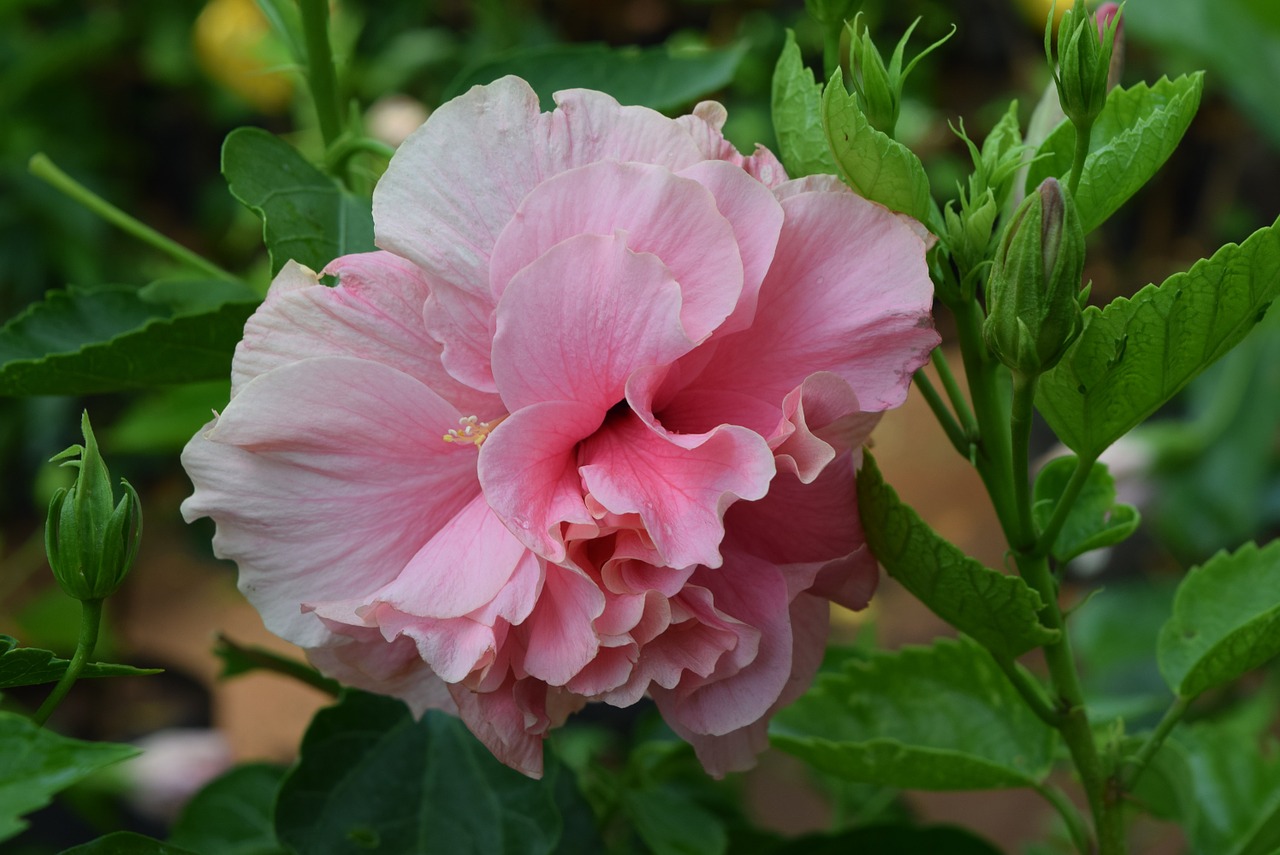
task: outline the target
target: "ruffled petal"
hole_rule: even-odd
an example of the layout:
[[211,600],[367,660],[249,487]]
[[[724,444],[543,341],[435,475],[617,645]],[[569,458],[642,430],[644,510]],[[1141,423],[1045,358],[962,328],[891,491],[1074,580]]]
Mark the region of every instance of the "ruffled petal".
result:
[[218,524],[213,544],[216,555],[238,562],[241,588],[273,632],[305,648],[324,643],[329,635],[317,617],[300,611],[303,601],[360,598],[395,578],[419,549],[478,494],[474,457],[439,440],[444,428],[458,417],[456,409],[414,378],[383,364],[346,357],[320,357],[277,368],[245,384],[220,417],[195,436],[183,451],[182,462],[197,489],[181,506],[187,521],[209,515]]
[[492,367],[501,397],[510,411],[544,401],[579,401],[603,413],[622,399],[627,378],[638,368],[666,364],[694,347],[681,326],[681,289],[658,257],[631,251],[622,235],[602,236],[581,234],[560,242],[516,274],[498,305]]
[[398,698],[406,703],[415,716],[421,716],[427,709],[437,709],[457,715],[457,708],[446,685],[421,658],[413,643],[408,638],[389,644],[377,630],[355,627],[343,627],[330,644],[307,650],[307,659],[322,673],[348,686]]
[[523,669],[530,676],[554,686],[562,686],[590,663],[599,650],[599,639],[592,623],[604,612],[604,596],[596,585],[579,571],[555,565],[548,565],[545,585],[530,618],[516,630],[524,643]]
[[752,156],[743,156],[723,135],[722,130],[727,118],[727,112],[721,104],[712,100],[698,103],[690,115],[678,117],[675,121],[683,127],[695,142],[706,159],[727,161],[768,187],[773,187],[787,180],[785,169],[772,152],[758,144]]

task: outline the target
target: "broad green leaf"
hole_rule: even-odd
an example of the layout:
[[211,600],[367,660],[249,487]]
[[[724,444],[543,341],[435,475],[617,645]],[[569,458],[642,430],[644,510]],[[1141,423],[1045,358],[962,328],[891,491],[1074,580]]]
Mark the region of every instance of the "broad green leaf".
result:
[[229,375],[232,355],[248,319],[260,298],[243,284],[210,281],[189,281],[139,289],[121,286],[51,292],[0,328],[0,396],[55,395],[84,395],[224,378]]
[[946,622],[977,640],[997,655],[1011,660],[1033,648],[1055,641],[1059,634],[1039,623],[1040,597],[1022,579],[997,572],[968,557],[935,532],[886,485],[874,460],[868,453],[857,478],[858,506],[871,550],[888,573]]
[[[51,651],[37,648],[17,647],[16,640],[9,636],[0,635],[0,690],[22,686],[52,683],[60,679],[70,663],[69,660],[59,658]],[[144,669],[120,664],[88,663],[80,673],[80,678],[97,677],[150,675],[160,673],[162,669]]]
[[276,836],[281,843],[309,855],[364,852],[375,848],[384,852],[443,853],[554,853],[561,838],[563,823],[555,792],[557,775],[568,774],[549,754],[544,778],[537,782],[499,763],[455,718],[432,710],[416,722],[401,701],[349,691],[338,705],[319,711],[303,739],[300,759],[281,784],[275,811]]
[[856,96],[845,89],[841,73],[838,68],[828,82],[822,95],[822,118],[829,147],[842,178],[863,197],[926,222],[930,212],[930,190],[927,176],[918,157],[906,147],[870,125],[858,105]]
[[[1086,552],[1116,544],[1128,538],[1137,528],[1140,522],[1139,512],[1133,506],[1115,503],[1115,484],[1105,465],[1096,461],[1092,466],[1084,486],[1075,500],[1051,551],[1058,561],[1064,562]],[[1072,456],[1054,459],[1044,467],[1036,479],[1033,491],[1033,512],[1037,526],[1042,529],[1049,522],[1076,467],[1077,458]]]
[[60,855],[210,855],[215,850],[209,850],[209,853],[200,853],[133,832],[119,831],[100,837],[93,841],[64,850]]
[[1229,244],[1158,286],[1149,285],[1130,298],[1118,298],[1102,310],[1092,307],[1085,312],[1085,329],[1057,366],[1041,377],[1035,404],[1059,438],[1081,456],[1093,458],[1163,405],[1195,376],[1237,344],[1261,318],[1280,291],[1280,226],[1279,222],[1258,231],[1241,244]]
[[223,855],[276,855],[285,852],[276,841],[272,818],[272,808],[279,785],[286,772],[284,767],[263,763],[255,763],[238,766],[209,783],[187,803],[172,829],[169,840],[171,844],[195,851]]
[[343,191],[336,182],[319,171],[288,143],[260,128],[244,127],[232,131],[225,140],[222,151],[222,172],[233,196],[263,220],[264,237],[270,256],[273,276],[291,259],[317,271],[339,256],[374,250],[371,202]]
[[812,174],[835,174],[837,169],[828,145],[822,117],[822,88],[815,80],[812,71],[805,67],[793,31],[788,30],[785,45],[777,63],[772,80],[771,110],[780,159],[791,177],[796,178]]
[[[1203,73],[1173,79],[1163,78],[1151,86],[1141,82],[1127,89],[1115,88],[1108,95],[1105,107],[1093,125],[1087,158],[1074,199],[1086,234],[1104,222],[1157,172],[1176,147],[1197,112],[1203,87]],[[1075,129],[1069,122],[1064,122],[1047,138],[1036,153],[1040,158],[1031,164],[1026,186],[1029,192],[1050,175],[1064,179],[1071,173],[1075,147]]]
[[942,825],[928,826],[889,824],[879,824],[849,830],[835,835],[808,835],[794,839],[771,851],[769,855],[849,855],[853,853],[866,853],[870,855],[922,855],[927,852],[936,855],[1000,855],[1001,850],[989,842],[962,828]]
[[623,792],[623,809],[631,820],[637,833],[654,855],[718,855],[727,851],[728,839],[724,826],[715,815],[673,788],[646,787],[642,788],[629,788]]
[[151,394],[139,396],[132,401],[116,421],[103,431],[103,446],[118,454],[163,455],[177,455],[196,432],[212,418],[213,411],[224,407],[230,396],[229,375],[219,380],[162,389]]
[[841,672],[820,675],[809,693],[776,716],[770,730],[773,744],[819,769],[846,778],[904,788],[932,790],[961,790],[1033,786],[1045,778],[1053,763],[1056,734],[1030,711],[988,652],[969,639],[941,640],[929,648],[905,648],[893,653],[878,653],[865,663],[851,660]]
[[1193,697],[1206,690],[1229,682],[1280,654],[1280,540],[1261,549],[1249,542],[1234,553],[1221,552],[1203,565],[1190,570],[1177,589],[1171,618],[1162,629],[1158,643],[1159,668],[1169,686],[1182,697]]
[[26,718],[14,713],[0,711],[0,841],[10,838],[27,826],[20,817],[46,805],[54,795],[99,769],[136,755],[139,751],[131,746],[100,742],[87,742],[68,738],[36,725]]
[[515,75],[527,81],[538,94],[544,111],[554,108],[553,93],[564,89],[587,88],[604,91],[625,105],[640,105],[663,111],[685,106],[729,84],[748,47],[745,41],[728,48],[687,51],[661,46],[649,48],[624,47],[616,48],[601,44],[562,44],[520,49],[482,62],[463,71],[447,88],[445,99],[462,94],[473,86],[486,84],[506,75]]

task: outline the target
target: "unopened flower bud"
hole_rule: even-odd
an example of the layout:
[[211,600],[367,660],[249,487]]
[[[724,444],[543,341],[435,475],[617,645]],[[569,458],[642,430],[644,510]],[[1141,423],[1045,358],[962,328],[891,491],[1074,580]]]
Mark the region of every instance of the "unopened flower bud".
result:
[[853,87],[858,95],[859,104],[870,126],[889,136],[893,136],[900,110],[905,80],[917,63],[948,39],[955,30],[928,47],[904,66],[905,47],[920,19],[914,21],[898,42],[887,64],[874,44],[866,27],[860,25],[861,12],[849,26],[850,44],[850,65]]
[[50,503],[45,532],[46,549],[50,566],[58,582],[68,595],[82,601],[103,599],[115,591],[133,564],[142,533],[141,507],[136,491],[122,478],[124,495],[115,503],[108,469],[102,459],[86,412],[81,419],[85,445],[74,445],[51,459],[78,470],[74,484],[55,493]]
[[[1053,75],[1063,113],[1078,127],[1090,127],[1101,111],[1105,103],[1114,44],[1120,18],[1116,11],[1107,10],[1111,20],[1104,28],[1092,17],[1084,3],[1079,3],[1065,13],[1058,30],[1058,69]],[[1051,49],[1052,25],[1046,27],[1045,44],[1046,54],[1052,63]]]
[[983,327],[984,340],[994,354],[1015,372],[1034,377],[1054,366],[1082,329],[1082,313],[1079,298],[1084,260],[1084,233],[1073,201],[1055,178],[1048,178],[1019,207],[1009,224],[996,255],[987,290],[988,316]]

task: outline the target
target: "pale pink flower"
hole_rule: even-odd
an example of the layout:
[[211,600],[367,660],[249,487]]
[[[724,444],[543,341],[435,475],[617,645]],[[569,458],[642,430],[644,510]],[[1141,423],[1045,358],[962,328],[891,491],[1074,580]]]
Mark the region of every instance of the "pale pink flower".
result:
[[767,149],[744,158],[721,136],[724,108],[707,102],[677,121],[584,89],[560,93],[548,114],[525,82],[507,77],[443,105],[400,149],[373,195],[378,252],[340,258],[324,270],[341,284],[325,288],[310,271],[290,263],[278,276],[235,355],[231,403],[187,446],[182,459],[197,488],[183,514],[216,520],[215,552],[239,563],[241,587],[273,631],[306,649],[315,666],[350,685],[403,698],[417,712],[434,707],[456,712],[503,762],[536,777],[545,734],[590,699],[623,706],[648,695],[714,774],[748,767],[765,745],[768,717],[806,688],[823,653],[829,598],[857,609],[871,596],[878,574],[859,528],[852,475],[863,443],[881,411],[902,403],[912,373],[936,344],[922,228],[821,176],[791,181]]

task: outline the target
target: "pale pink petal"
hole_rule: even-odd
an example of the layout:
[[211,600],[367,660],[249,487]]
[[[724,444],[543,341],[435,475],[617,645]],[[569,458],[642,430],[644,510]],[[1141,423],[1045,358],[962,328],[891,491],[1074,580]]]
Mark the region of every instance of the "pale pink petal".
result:
[[857,396],[843,379],[829,372],[817,372],[783,399],[783,422],[769,438],[778,460],[779,468],[796,474],[803,483],[812,482],[836,455],[859,447],[869,439],[872,430],[879,421],[880,413],[861,413]]
[[812,373],[828,370],[850,384],[864,410],[875,412],[899,405],[905,398],[911,375],[925,360],[939,339],[930,318],[933,291],[924,256],[924,242],[902,219],[882,207],[847,192],[805,192],[782,201],[786,218],[773,265],[762,287],[755,323],[749,330],[720,339],[712,361],[679,395],[700,395],[706,390],[747,392],[767,401],[778,402]]
[[186,520],[209,516],[218,524],[213,543],[216,555],[238,562],[241,588],[273,632],[306,648],[323,642],[329,635],[316,616],[301,613],[302,602],[362,597],[394,578],[427,540],[475,497],[478,490],[473,454],[440,441],[441,432],[458,417],[456,409],[411,376],[379,363],[345,357],[321,357],[278,368],[245,384],[220,417],[190,440],[182,461],[197,490],[182,505]]
[[415,716],[420,716],[428,709],[437,709],[457,715],[457,708],[446,685],[423,661],[413,643],[405,638],[389,645],[377,630],[343,626],[343,632],[328,645],[309,649],[306,658],[322,673],[348,686],[399,698],[405,702]]
[[523,408],[505,419],[489,436],[480,449],[478,471],[486,500],[521,542],[548,560],[558,562],[564,560],[565,550],[561,528],[564,523],[591,524],[593,520],[582,498],[581,480],[577,470],[577,444],[600,426],[602,415],[597,408],[574,402],[545,402]]
[[772,454],[762,438],[749,430],[731,426],[721,427],[703,436],[697,446],[690,449],[674,443],[629,411],[613,415],[582,447],[581,481],[594,499],[614,513],[634,513],[640,516],[648,533],[669,566],[680,567],[696,563],[718,568],[721,562],[719,547],[724,531],[722,519],[727,508],[739,499],[755,500],[764,496],[775,470]]
[[743,264],[733,227],[719,211],[715,196],[697,181],[676,176],[665,168],[643,163],[605,162],[580,167],[549,179],[530,192],[494,246],[490,281],[495,295],[500,297],[516,273],[560,242],[579,234],[610,235],[624,231],[627,248],[638,253],[652,253],[669,269],[684,295],[680,317],[689,338],[697,342],[707,337],[735,309],[743,288]]
[[524,642],[523,668],[528,675],[554,686],[562,686],[589,663],[599,648],[599,638],[592,624],[604,611],[604,596],[592,581],[579,571],[555,565],[548,565],[545,584],[531,615],[516,631]]
[[726,161],[747,173],[767,187],[773,187],[787,180],[785,169],[773,154],[765,146],[757,145],[754,154],[745,158],[723,135],[722,130],[727,118],[727,111],[720,103],[712,101],[699,102],[690,116],[679,116],[676,120],[697,144],[705,159]]
[[694,347],[681,326],[681,289],[658,257],[631,251],[622,235],[601,236],[584,234],[571,237],[556,245],[516,274],[498,305],[493,352],[493,372],[501,396],[510,412],[543,401],[578,401],[596,408],[601,414],[622,399],[627,378],[638,368],[668,363]]
[[508,682],[494,691],[476,692],[456,684],[450,684],[449,689],[462,720],[476,737],[491,751],[497,760],[534,779],[541,779],[543,771],[542,735],[526,731],[526,716],[514,697],[514,678],[508,678]]

